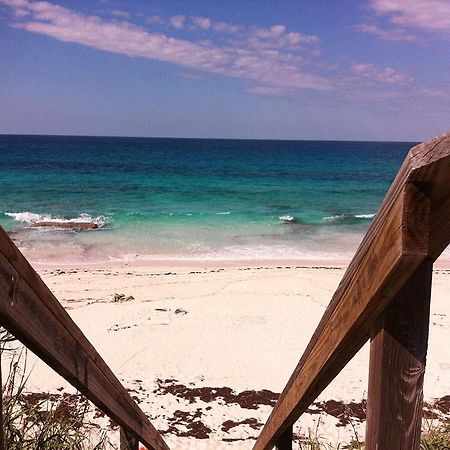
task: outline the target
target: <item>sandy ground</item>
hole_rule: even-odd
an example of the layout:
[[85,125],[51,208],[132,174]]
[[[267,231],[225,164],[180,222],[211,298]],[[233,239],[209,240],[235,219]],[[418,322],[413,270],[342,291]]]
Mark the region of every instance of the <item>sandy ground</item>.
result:
[[[40,268],[39,273],[113,371],[133,395],[172,448],[218,449],[223,448],[250,449],[309,340],[344,272],[343,268],[334,267],[266,266],[247,267],[177,268],[124,266],[72,268]],[[334,445],[340,442],[348,442],[357,435],[364,438],[364,401],[367,392],[368,350],[367,344],[322,394],[311,408],[297,423],[294,429],[295,434],[314,434],[319,420],[318,434]],[[450,325],[450,269],[435,269],[433,285],[429,349],[424,398],[429,402],[450,395],[450,348],[448,344]],[[73,392],[70,386],[41,362],[35,361],[27,387],[30,391]],[[113,302],[114,293],[135,297],[127,302]]]

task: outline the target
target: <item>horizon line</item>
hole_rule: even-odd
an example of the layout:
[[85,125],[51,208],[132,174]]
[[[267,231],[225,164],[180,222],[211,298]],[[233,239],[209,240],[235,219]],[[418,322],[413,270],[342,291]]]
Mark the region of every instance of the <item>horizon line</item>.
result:
[[399,143],[418,144],[425,141],[411,140],[370,140],[358,139],[354,140],[348,139],[291,139],[287,138],[283,139],[277,138],[239,138],[195,137],[180,137],[158,136],[139,136],[117,135],[66,134],[55,134],[47,133],[43,134],[27,133],[0,133],[0,137],[5,136],[37,137],[68,137],[91,138],[108,138],[131,139],[163,139],[196,140],[210,140],[261,141],[312,142],[368,142]]

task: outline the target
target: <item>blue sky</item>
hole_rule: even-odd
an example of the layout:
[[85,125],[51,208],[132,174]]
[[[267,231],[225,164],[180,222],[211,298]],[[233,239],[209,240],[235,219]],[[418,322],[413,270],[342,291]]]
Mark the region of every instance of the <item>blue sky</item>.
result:
[[102,0],[37,2],[29,0],[0,0],[0,133],[287,139],[423,140],[450,129],[450,0],[268,0],[218,1],[208,0],[140,1]]

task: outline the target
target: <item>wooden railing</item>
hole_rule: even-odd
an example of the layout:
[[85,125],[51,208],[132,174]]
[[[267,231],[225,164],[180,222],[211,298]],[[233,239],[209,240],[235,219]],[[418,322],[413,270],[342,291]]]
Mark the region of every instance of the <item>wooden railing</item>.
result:
[[387,194],[371,226],[357,251],[296,368],[289,380],[254,446],[254,450],[268,450],[275,446],[280,450],[292,450],[292,427],[300,416],[364,344],[371,337],[365,450],[414,450],[419,448],[422,415],[423,385],[427,348],[432,271],[433,263],[450,242],[450,134],[446,134],[411,149]]
[[[433,263],[450,242],[450,133],[412,148],[386,196],[378,213],[347,270],[320,323],[254,446],[254,450],[268,450],[275,446],[280,450],[292,449],[293,424],[371,336],[367,414],[366,450],[418,449],[421,424],[422,390],[428,336],[430,295]],[[38,356],[82,393],[121,427],[121,448],[136,449],[139,440],[149,449],[160,450],[169,448],[116,377],[4,231],[0,226],[0,323]],[[0,427],[0,450],[4,447]]]
[[[139,441],[151,450],[168,450],[169,448],[145,415],[98,353],[17,248],[0,226],[0,325],[12,333],[18,339],[84,395],[121,427],[121,449],[137,450]],[[3,450],[2,437],[2,429],[0,429],[0,450]]]

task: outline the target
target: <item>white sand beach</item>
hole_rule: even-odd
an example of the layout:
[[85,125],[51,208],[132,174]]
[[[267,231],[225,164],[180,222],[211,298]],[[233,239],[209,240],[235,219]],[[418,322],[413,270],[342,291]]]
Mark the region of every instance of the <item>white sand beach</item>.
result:
[[[309,340],[346,269],[339,267],[303,267],[296,265],[216,266],[208,267],[160,267],[130,266],[53,268],[40,267],[38,272],[84,333],[139,404],[173,449],[191,448],[200,449],[223,448],[250,449]],[[364,439],[364,401],[367,393],[368,349],[366,345],[296,424],[294,434],[316,433],[319,420],[318,434],[332,444],[351,441],[356,435]],[[428,359],[425,383],[425,400],[430,403],[450,394],[450,349],[448,345],[448,335],[450,328],[450,268],[437,268],[434,272]],[[73,388],[39,361],[28,364],[32,369],[28,385],[28,391],[74,392]],[[114,293],[135,298],[124,302],[113,302]]]

